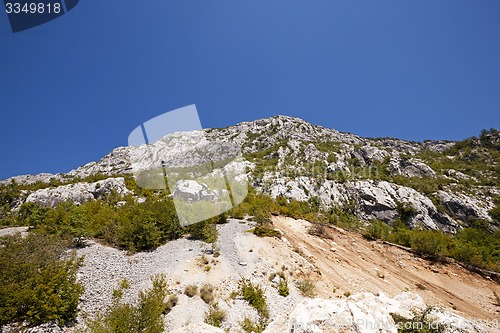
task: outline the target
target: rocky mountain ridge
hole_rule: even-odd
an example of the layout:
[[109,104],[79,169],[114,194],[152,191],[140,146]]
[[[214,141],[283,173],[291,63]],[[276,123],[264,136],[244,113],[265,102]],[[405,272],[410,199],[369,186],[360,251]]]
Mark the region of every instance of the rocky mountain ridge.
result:
[[[459,228],[477,219],[487,221],[491,230],[497,230],[500,224],[489,213],[496,205],[500,196],[499,182],[499,131],[494,130],[486,131],[479,137],[460,142],[438,141],[412,142],[389,138],[371,139],[310,124],[300,119],[286,116],[277,116],[219,129],[208,129],[195,135],[202,135],[207,142],[229,143],[241,149],[244,159],[225,166],[245,170],[252,186],[261,192],[272,196],[301,201],[316,200],[325,208],[352,206],[355,215],[365,221],[378,219],[390,224],[400,215],[402,205],[409,208],[408,225],[417,226],[454,232]],[[161,156],[167,153],[174,157],[182,143],[169,147],[165,138],[152,145],[117,148],[97,162],[91,162],[65,174],[42,174],[34,176],[18,176],[0,182],[8,185],[13,179],[18,183],[25,184],[58,182],[62,184],[95,175],[113,177],[129,174],[133,171],[134,159],[147,153]],[[159,167],[159,157],[149,162],[142,162],[141,168]],[[45,197],[40,193],[34,192],[27,197]],[[50,201],[36,200],[39,204],[52,205]],[[63,194],[62,197],[74,198],[74,194]],[[87,199],[75,198],[75,202]]]

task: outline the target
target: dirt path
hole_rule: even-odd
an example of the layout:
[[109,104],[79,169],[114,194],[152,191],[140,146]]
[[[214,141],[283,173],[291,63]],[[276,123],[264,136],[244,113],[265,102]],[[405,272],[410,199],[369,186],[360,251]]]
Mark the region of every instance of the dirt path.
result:
[[500,294],[500,284],[468,271],[456,264],[447,264],[433,263],[417,257],[400,248],[378,242],[366,240],[359,234],[338,229],[327,228],[328,237],[332,239],[314,237],[307,233],[310,224],[305,221],[276,216],[273,220],[275,227],[280,229],[289,243],[322,273],[311,273],[310,277],[316,280],[322,297],[339,297],[347,292],[354,293],[366,291],[375,293],[379,291],[394,296],[404,291],[409,291],[419,294],[428,304],[447,308],[465,317],[493,320],[500,318],[500,307],[495,305],[496,301],[493,292]]

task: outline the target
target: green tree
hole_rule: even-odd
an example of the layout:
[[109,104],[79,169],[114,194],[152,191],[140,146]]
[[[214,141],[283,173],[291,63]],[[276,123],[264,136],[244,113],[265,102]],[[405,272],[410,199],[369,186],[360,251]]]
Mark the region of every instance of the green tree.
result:
[[76,276],[78,270],[84,258],[77,258],[74,253],[70,255],[65,254],[66,249],[65,242],[57,237],[30,233],[25,239],[18,235],[1,238],[0,253],[0,305],[0,325],[26,320],[32,324],[38,324],[54,320],[58,320],[62,324],[76,317],[79,298],[83,291],[83,287],[77,283]]

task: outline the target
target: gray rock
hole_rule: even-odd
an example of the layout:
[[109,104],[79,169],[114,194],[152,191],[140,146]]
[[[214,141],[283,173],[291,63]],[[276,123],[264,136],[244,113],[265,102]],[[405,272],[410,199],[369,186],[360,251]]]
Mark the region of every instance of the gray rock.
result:
[[393,157],[389,163],[389,169],[392,174],[402,175],[406,177],[421,177],[425,176],[430,177],[435,177],[436,175],[435,171],[430,167],[424,163],[416,159],[401,159],[398,157]]
[[113,190],[120,195],[131,194],[134,192],[128,190],[125,185],[125,181],[123,177],[119,177],[117,178],[110,178],[92,183],[84,183],[84,182],[51,188],[40,189],[32,193],[26,198],[26,202],[32,202],[44,206],[55,207],[60,202],[67,201],[71,201],[76,204],[80,204],[84,202],[96,199],[104,195],[110,194]]
[[[363,332],[398,333],[397,327],[391,315],[393,313],[407,319],[412,319],[415,312],[422,312],[427,306],[419,295],[408,293],[404,293],[392,298],[381,293],[376,296],[370,293],[360,293],[345,299],[337,300],[309,299],[298,304],[290,314],[287,328],[282,332],[305,333]],[[461,332],[478,333],[486,332],[483,328],[471,321],[454,314],[441,310],[434,309],[428,316],[432,322],[439,323],[445,326],[447,332],[455,332],[458,328]],[[270,326],[275,332],[277,328]]]
[[179,180],[176,184],[175,189],[173,192],[173,197],[181,199],[187,201],[196,201],[203,200],[212,201],[216,201],[218,196],[217,197],[216,192],[210,190],[206,184],[201,184],[193,180]]
[[458,193],[452,193],[448,191],[438,191],[437,194],[442,204],[459,219],[465,221],[475,218],[491,221],[491,218],[487,212],[494,207],[492,200],[488,200],[485,198],[473,198],[473,197]]

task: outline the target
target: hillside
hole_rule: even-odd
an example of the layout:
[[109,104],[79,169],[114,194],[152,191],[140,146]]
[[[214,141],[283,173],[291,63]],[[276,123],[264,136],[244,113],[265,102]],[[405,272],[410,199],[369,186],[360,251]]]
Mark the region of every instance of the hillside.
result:
[[[209,142],[227,142],[241,147],[251,185],[259,192],[276,197],[305,201],[317,198],[323,207],[335,207],[354,206],[354,215],[365,221],[375,218],[391,224],[398,216],[397,203],[412,205],[414,213],[407,222],[413,227],[420,226],[453,232],[478,220],[485,221],[492,232],[500,227],[498,212],[498,202],[500,195],[500,131],[495,130],[483,131],[479,138],[471,138],[460,142],[440,141],[411,142],[389,138],[369,139],[310,124],[298,118],[277,116],[220,129],[207,129],[206,134]],[[4,180],[0,184],[9,184],[13,180],[20,184],[32,184],[34,188],[48,186],[52,180],[52,186],[98,176],[102,178],[132,173],[133,157],[142,153],[141,147],[119,147],[97,162],[91,162],[66,174],[22,176]],[[167,150],[164,146],[153,146],[151,154]],[[176,147],[167,147],[175,150],[173,155],[180,154]]]
[[[119,147],[98,161],[89,163],[65,174],[23,175],[0,181],[0,235],[28,230],[20,226],[31,226],[27,240],[39,247],[37,237],[54,237],[83,260],[76,279],[85,287],[78,304],[76,327],[80,327],[113,303],[114,290],[125,278],[130,286],[118,292],[126,302],[137,300],[137,292],[152,286],[150,279],[160,273],[164,273],[171,306],[160,313],[167,332],[223,332],[216,325],[229,332],[253,331],[278,332],[376,332],[357,322],[390,323],[382,332],[397,332],[396,321],[430,321],[440,323],[438,332],[455,330],[448,324],[460,322],[463,332],[496,332],[495,320],[499,316],[500,228],[500,132],[492,129],[460,142],[442,141],[411,142],[390,138],[365,138],[310,124],[298,118],[277,116],[220,129],[209,129],[184,135],[172,134],[153,144],[136,147]],[[211,187],[219,176],[233,173],[249,184],[248,194],[230,197],[238,204],[228,212],[186,227],[175,213],[178,198],[188,201],[215,202],[226,194]],[[176,181],[186,164],[211,166],[201,179],[186,182]],[[149,176],[163,181],[165,173],[170,189],[164,187],[142,188],[137,171],[154,170]],[[199,296],[191,297],[184,294],[186,288],[195,285],[198,290],[207,284],[213,285],[215,301],[203,301]],[[22,238],[4,238],[0,266],[9,269],[10,248],[23,243]],[[50,312],[38,318],[36,324],[60,318]],[[34,332],[59,332],[53,323],[45,328],[38,326]],[[7,315],[0,311],[0,322],[10,322]],[[10,292],[8,287],[0,290],[0,300]],[[2,276],[3,284],[13,283],[12,277]],[[207,161],[207,156],[218,156],[219,161]],[[30,314],[18,318],[33,320]],[[176,171],[169,173],[166,164]],[[336,327],[332,322],[346,324]]]

